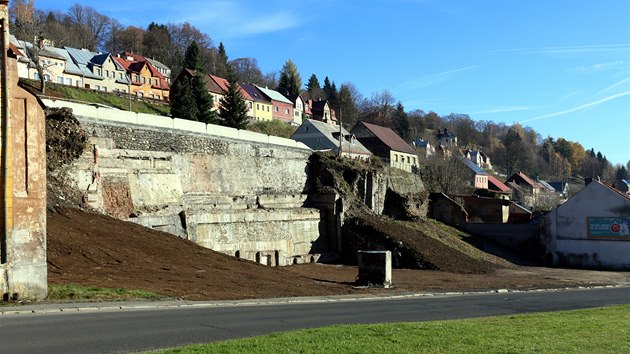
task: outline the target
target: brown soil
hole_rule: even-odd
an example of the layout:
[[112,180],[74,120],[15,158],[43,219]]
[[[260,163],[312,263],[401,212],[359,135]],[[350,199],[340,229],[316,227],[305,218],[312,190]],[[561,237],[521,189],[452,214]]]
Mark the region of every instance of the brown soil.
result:
[[357,267],[314,264],[277,268],[264,266],[225,255],[209,250],[175,236],[111,218],[74,209],[61,209],[49,212],[47,221],[49,281],[55,284],[76,284],[152,291],[169,297],[193,300],[208,300],[361,294],[388,294],[411,291],[416,292],[440,292],[510,288],[515,289],[585,285],[630,284],[630,273],[602,272],[523,267],[500,268],[486,274],[463,274],[431,270],[395,269],[393,273],[394,290],[354,287]]

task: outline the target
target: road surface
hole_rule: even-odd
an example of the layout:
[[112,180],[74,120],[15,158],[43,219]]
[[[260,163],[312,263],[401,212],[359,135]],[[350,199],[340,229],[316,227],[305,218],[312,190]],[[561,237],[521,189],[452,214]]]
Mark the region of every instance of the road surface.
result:
[[[0,308],[6,314],[0,315],[0,353],[125,353],[260,335],[274,332],[341,324],[376,323],[439,320],[547,311],[567,310],[630,303],[630,287],[556,291],[514,292],[455,295],[421,296],[389,299],[325,298],[304,299],[299,303],[281,300],[268,302],[261,305],[249,305],[241,303],[187,303],[181,305],[164,306],[159,303],[136,303],[131,305],[91,308],[89,304],[75,305],[84,307],[78,310],[69,305],[56,304],[34,307],[35,313],[9,314],[12,310],[23,311],[28,307]],[[62,307],[66,307],[62,313],[58,310]]]

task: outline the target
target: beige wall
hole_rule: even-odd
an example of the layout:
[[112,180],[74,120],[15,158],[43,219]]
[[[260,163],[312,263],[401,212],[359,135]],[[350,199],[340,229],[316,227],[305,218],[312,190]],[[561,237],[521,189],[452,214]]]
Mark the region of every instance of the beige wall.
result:
[[418,165],[418,157],[416,154],[412,154],[391,150],[390,153],[390,167],[397,168],[408,172],[412,172],[414,166],[417,167]]

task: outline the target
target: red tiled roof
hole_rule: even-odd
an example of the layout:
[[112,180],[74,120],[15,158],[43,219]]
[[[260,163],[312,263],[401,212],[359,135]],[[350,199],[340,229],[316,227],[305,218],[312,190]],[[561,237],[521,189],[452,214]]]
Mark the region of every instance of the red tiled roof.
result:
[[496,187],[499,191],[504,192],[509,192],[512,190],[509,187],[500,181],[495,177],[491,175],[488,175],[488,183],[491,184]]
[[[223,78],[213,75],[209,75],[210,78],[215,81],[218,86],[223,90],[226,95],[229,90],[229,81]],[[253,99],[249,94],[249,93],[242,88],[240,84],[238,87],[245,100],[253,101]]]
[[129,70],[129,65],[132,63],[121,57],[112,56],[112,59],[116,61],[119,64],[127,71]]
[[415,150],[408,144],[390,128],[380,126],[373,124],[362,122],[360,122],[380,140],[385,144],[392,150],[413,154],[416,154]]
[[519,176],[524,182],[528,184],[533,188],[543,188],[542,186],[535,182],[522,172],[520,171],[514,173]]

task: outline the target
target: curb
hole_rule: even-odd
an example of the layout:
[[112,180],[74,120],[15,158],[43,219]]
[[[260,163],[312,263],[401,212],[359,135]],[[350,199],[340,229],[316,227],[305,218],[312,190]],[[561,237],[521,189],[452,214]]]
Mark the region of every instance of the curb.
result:
[[350,296],[344,295],[320,297],[306,297],[240,300],[232,301],[228,300],[204,302],[178,301],[167,300],[150,302],[94,303],[84,303],[62,304],[25,305],[21,307],[4,309],[0,306],[0,317],[34,314],[84,313],[126,311],[158,310],[204,308],[221,308],[255,306],[303,304],[333,303],[339,302],[396,300],[405,299],[431,297],[443,297],[469,295],[500,294],[513,293],[542,292],[552,292],[629,287],[627,285],[605,285],[601,286],[585,286],[558,288],[532,289],[528,290],[496,289],[485,291],[459,292],[416,293],[376,296],[372,295],[358,296]]

